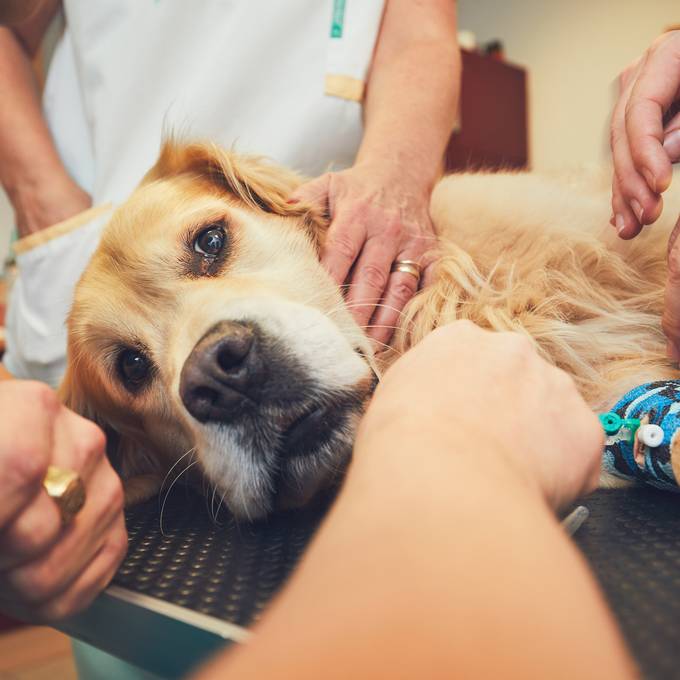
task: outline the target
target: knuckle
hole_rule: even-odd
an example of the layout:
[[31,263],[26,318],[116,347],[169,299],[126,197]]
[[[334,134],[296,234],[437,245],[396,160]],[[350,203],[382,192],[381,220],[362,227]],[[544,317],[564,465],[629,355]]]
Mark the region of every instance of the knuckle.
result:
[[373,264],[369,264],[362,266],[359,274],[361,279],[369,286],[377,290],[383,291],[387,283],[388,273],[378,266]]
[[15,580],[15,586],[20,595],[24,598],[27,603],[35,603],[44,602],[50,599],[54,594],[57,585],[56,576],[56,571],[52,565],[41,565],[39,566],[28,566],[22,567],[16,575]]
[[62,598],[41,607],[36,611],[37,617],[40,622],[47,624],[55,623],[62,619],[67,617],[74,613],[67,605],[65,605]]
[[18,486],[25,488],[38,487],[42,482],[47,471],[48,464],[47,455],[48,451],[36,451],[31,448],[28,448],[18,443],[13,458],[11,465],[12,469],[11,473]]
[[106,443],[105,436],[101,429],[93,423],[89,421],[83,421],[77,441],[73,445],[73,451],[79,470],[99,460],[105,456],[105,449]]
[[90,604],[91,600],[84,600],[80,603],[72,597],[66,596],[62,596],[53,600],[39,608],[40,619],[47,623],[54,623],[73,615],[80,611]]
[[[112,471],[108,480],[99,482],[97,488],[97,494],[91,502],[92,511],[97,520],[99,526],[108,526],[112,519],[118,516],[122,517],[124,506],[124,490],[121,482],[118,476]],[[109,534],[114,530],[109,528],[108,532]]]
[[30,526],[26,526],[20,517],[16,527],[7,538],[6,551],[21,556],[33,556],[38,555],[54,542],[61,530],[61,519],[56,511],[42,517],[40,522],[33,522]]
[[106,440],[104,432],[95,424],[89,421],[86,421],[83,440],[89,451],[93,454],[99,456],[104,456],[106,445]]
[[508,351],[518,357],[523,357],[533,356],[535,353],[533,344],[527,335],[517,332],[510,332],[505,335],[505,341]]
[[122,513],[124,506],[124,490],[120,479],[116,474],[112,472],[112,478],[111,487],[108,496],[108,500],[107,507],[110,508],[112,514],[115,515]]
[[450,325],[455,326],[457,332],[463,332],[468,333],[475,332],[480,330],[478,326],[468,319],[460,319],[455,321]]
[[357,254],[358,250],[351,238],[348,236],[340,234],[334,236],[329,246],[329,249],[344,258],[353,262]]
[[112,562],[115,568],[125,556],[128,548],[128,543],[127,534],[124,528],[123,528],[112,536],[109,542],[109,546],[112,558]]
[[389,220],[385,228],[384,233],[385,237],[391,242],[399,241],[403,235],[404,231],[403,225],[400,220]]
[[59,399],[55,391],[44,383],[36,381],[29,381],[24,384],[24,389],[27,397],[31,399],[41,411],[52,415],[56,413],[61,406]]
[[438,342],[447,343],[453,340],[458,340],[464,343],[472,341],[470,336],[479,336],[486,332],[469,319],[458,319],[437,328],[429,335],[439,339]]
[[413,279],[413,283],[404,281],[396,284],[391,288],[391,293],[397,303],[402,306],[406,304],[415,295],[417,288],[416,283],[414,278],[409,276],[409,278]]

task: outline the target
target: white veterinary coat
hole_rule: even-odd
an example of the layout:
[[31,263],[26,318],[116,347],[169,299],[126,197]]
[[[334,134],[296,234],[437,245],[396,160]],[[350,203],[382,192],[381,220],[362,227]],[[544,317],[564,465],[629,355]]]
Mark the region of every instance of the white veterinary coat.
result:
[[[208,138],[240,151],[264,155],[310,176],[352,164],[362,135],[360,97],[380,25],[384,0],[95,0],[64,0],[67,28],[55,52],[44,92],[45,114],[63,163],[78,183],[93,196],[93,205],[123,202],[156,158],[164,131],[190,138]],[[64,371],[66,334],[64,324],[76,283],[97,244],[108,214],[101,214],[75,230],[59,228],[19,242],[17,257],[20,274],[12,292],[7,317],[7,351],[3,362],[12,374],[57,383]]]

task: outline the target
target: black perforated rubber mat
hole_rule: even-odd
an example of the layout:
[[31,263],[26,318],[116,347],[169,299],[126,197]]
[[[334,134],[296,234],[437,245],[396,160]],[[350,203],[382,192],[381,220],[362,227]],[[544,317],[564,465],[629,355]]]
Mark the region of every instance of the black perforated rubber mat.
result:
[[131,508],[126,512],[129,537],[129,552],[114,580],[114,584],[244,626],[251,624],[272,596],[281,586],[297,562],[325,513],[328,503],[310,510],[284,513],[263,522],[248,524],[234,522],[223,509],[215,522],[211,517],[208,500],[192,491],[182,489],[170,495],[163,509],[163,528],[161,532],[159,502],[155,500]]
[[680,677],[680,495],[648,488],[637,488],[623,491],[599,491],[584,502],[592,514],[577,533],[575,539],[595,571],[632,651],[642,669],[644,677],[654,680],[671,680]]
[[[218,525],[211,519],[205,499],[183,489],[170,495],[163,512],[163,534],[160,529],[158,500],[128,510],[130,550],[114,582],[118,585],[245,626],[252,622],[289,575],[323,516],[325,508],[285,514],[265,522],[248,525],[233,523],[222,511]],[[680,679],[680,496],[647,488],[622,491],[599,491],[584,502],[592,514],[574,537],[594,569],[645,677],[654,680]]]

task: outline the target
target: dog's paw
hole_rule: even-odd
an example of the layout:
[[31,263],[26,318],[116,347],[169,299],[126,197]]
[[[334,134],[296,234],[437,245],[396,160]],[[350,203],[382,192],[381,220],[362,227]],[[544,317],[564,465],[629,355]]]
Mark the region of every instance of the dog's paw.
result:
[[600,473],[598,488],[615,489],[629,488],[636,485],[636,481],[626,479],[613,475],[603,470]]

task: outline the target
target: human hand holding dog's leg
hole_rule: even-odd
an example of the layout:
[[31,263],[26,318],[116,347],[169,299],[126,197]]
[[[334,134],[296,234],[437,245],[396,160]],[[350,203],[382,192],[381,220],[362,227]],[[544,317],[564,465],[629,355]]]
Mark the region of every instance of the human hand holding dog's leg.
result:
[[[596,487],[599,476],[604,437],[600,422],[579,394],[572,379],[563,371],[549,364],[539,356],[530,339],[517,333],[486,332],[468,321],[460,321],[434,331],[398,361],[383,377],[359,434],[365,437],[408,428],[415,430],[431,428],[448,430],[458,443],[451,453],[453,457],[473,455],[480,467],[505,463],[552,507],[558,510]],[[450,380],[441,379],[443,369]],[[491,460],[482,457],[491,450]],[[366,446],[366,455],[370,455],[371,446]]]
[[221,677],[276,678],[416,677],[490,677],[518,678],[635,677],[618,631],[590,572],[550,510],[594,487],[604,438],[599,423],[565,374],[539,358],[527,340],[510,334],[491,334],[462,321],[436,331],[389,369],[361,425],[350,470],[340,496],[288,586],[264,616],[251,643],[220,656],[198,676],[203,680]]
[[611,127],[611,142],[614,164],[614,173],[612,189],[612,222],[622,238],[631,238],[638,234],[643,225],[652,224],[660,216],[662,204],[660,196],[671,183],[671,164],[680,161],[680,48],[680,30],[668,32],[659,37],[641,58],[620,76],[621,92],[612,116]]
[[[0,492],[4,501],[0,506],[0,611],[31,622],[49,622],[71,614],[85,607],[106,586],[126,551],[127,543],[122,507],[123,494],[120,481],[106,459],[104,436],[97,426],[65,408],[51,389],[40,383],[4,380],[0,385],[0,411],[6,415],[0,426]],[[86,501],[81,510],[69,524],[64,526],[57,506],[42,487],[48,464],[77,472],[85,485]]]

